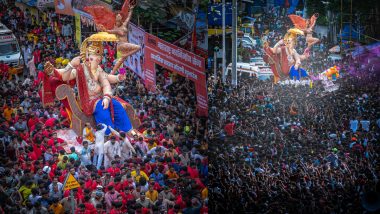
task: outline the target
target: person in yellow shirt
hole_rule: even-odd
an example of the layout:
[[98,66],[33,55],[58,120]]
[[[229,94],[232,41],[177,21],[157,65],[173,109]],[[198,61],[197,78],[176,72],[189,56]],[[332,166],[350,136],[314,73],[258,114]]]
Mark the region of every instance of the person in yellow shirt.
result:
[[13,108],[12,108],[8,106],[7,105],[4,109],[3,114],[4,118],[8,121],[10,121],[12,117],[11,117],[14,112]]
[[150,141],[149,139],[148,148],[150,150],[157,146],[157,144],[152,138]]
[[170,167],[169,172],[168,170],[166,174],[168,177],[168,179],[172,179],[175,180],[179,178],[178,174],[176,173],[173,167]]
[[151,185],[150,184],[149,189],[146,193],[146,197],[149,198],[154,204],[157,201],[158,197],[158,191],[157,191],[153,189],[153,185]]
[[202,200],[204,200],[208,198],[208,189],[206,186],[201,192],[201,196]]
[[29,180],[31,181],[28,181],[23,185],[19,188],[19,191],[23,199],[23,205],[25,205],[25,202],[28,200],[29,196],[30,194],[31,196],[32,191],[31,191],[32,189],[37,187],[37,185],[33,183],[33,181]]
[[86,122],[85,127],[83,130],[83,136],[84,140],[86,140],[92,143],[96,142],[95,141],[95,133],[93,129],[90,124],[91,123],[87,123]]
[[134,169],[131,173],[131,177],[136,181],[134,182],[138,183],[141,177],[141,176],[145,178],[147,182],[149,179],[145,172],[141,171],[140,170],[140,165],[138,165],[135,170]]
[[53,200],[53,204],[49,207],[49,211],[51,211],[55,214],[64,214],[64,208],[62,204],[60,203],[58,198],[54,198]]
[[59,151],[58,161],[61,162],[66,155],[64,150],[60,150],[62,151]]

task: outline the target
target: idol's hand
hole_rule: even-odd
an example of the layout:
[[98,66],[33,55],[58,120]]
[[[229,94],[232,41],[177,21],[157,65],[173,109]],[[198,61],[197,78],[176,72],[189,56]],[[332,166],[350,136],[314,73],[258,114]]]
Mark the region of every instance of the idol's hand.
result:
[[73,66],[75,68],[79,66],[80,64],[81,57],[80,56],[76,56],[78,57],[73,58],[70,63],[72,67]]
[[126,75],[124,74],[118,74],[118,77],[117,77],[120,83],[121,82],[123,81],[126,80]]
[[137,0],[130,0],[129,4],[129,8],[132,9],[137,5]]
[[97,27],[95,28],[99,29],[97,30],[103,32],[107,32],[107,29],[103,26],[105,25],[99,24],[95,26]]
[[110,102],[109,98],[103,98],[102,104],[103,108],[103,109],[107,109],[109,106],[109,100]]

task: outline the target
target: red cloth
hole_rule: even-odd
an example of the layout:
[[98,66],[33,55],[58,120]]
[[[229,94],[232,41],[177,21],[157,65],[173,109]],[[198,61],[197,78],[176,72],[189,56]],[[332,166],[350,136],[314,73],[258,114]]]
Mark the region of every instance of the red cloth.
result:
[[123,204],[127,203],[127,201],[134,201],[134,197],[131,193],[127,194],[124,192],[120,192],[120,196],[121,195],[123,200]]
[[189,172],[190,177],[194,179],[195,178],[199,178],[199,173],[196,167],[195,169],[189,166],[187,168],[188,174]]
[[46,126],[53,127],[55,124],[56,119],[54,118],[50,118],[46,120],[45,125]]
[[87,189],[96,190],[96,188],[98,184],[96,181],[97,180],[93,180],[89,179],[89,180],[85,182],[85,188]]
[[89,202],[85,202],[84,204],[86,208],[86,211],[89,211],[89,213],[94,214],[96,213],[96,209],[93,204]]
[[29,119],[27,124],[29,129],[31,129],[31,127],[35,126],[38,122],[39,124],[39,119],[36,117],[32,118]]
[[35,50],[33,53],[34,59],[34,63],[37,64],[41,62],[41,51],[39,50]]
[[115,177],[118,172],[120,175],[121,171],[120,168],[115,167],[115,168],[110,167],[110,168],[107,169],[107,172],[110,173],[111,176],[114,177]]
[[44,146],[42,145],[34,144],[33,146],[33,150],[37,158],[37,159],[41,157],[42,155],[42,151],[45,150],[46,150]]
[[67,112],[64,108],[61,108],[60,111],[61,117],[66,118],[70,117],[69,116]]
[[208,214],[208,207],[202,207],[200,211],[200,214]]
[[7,64],[3,63],[1,64],[0,65],[0,75],[5,76],[7,76],[9,71],[9,66]]
[[29,159],[34,161],[39,159],[38,158],[38,156],[37,155],[34,151],[29,153],[28,154]]
[[88,116],[91,116],[93,112],[93,107],[95,103],[96,99],[90,100],[89,93],[88,93],[86,77],[85,77],[83,65],[79,65],[77,69],[77,80],[78,91],[79,97],[81,101],[81,106],[83,113],[84,113]]
[[234,128],[235,124],[233,123],[229,123],[225,125],[224,129],[228,137],[229,136],[233,136],[234,134]]
[[[50,140],[49,139],[47,143],[48,145],[49,146],[53,147],[54,145],[54,140],[56,139],[52,138]],[[60,138],[57,138],[58,143],[60,144],[64,143],[64,140]]]

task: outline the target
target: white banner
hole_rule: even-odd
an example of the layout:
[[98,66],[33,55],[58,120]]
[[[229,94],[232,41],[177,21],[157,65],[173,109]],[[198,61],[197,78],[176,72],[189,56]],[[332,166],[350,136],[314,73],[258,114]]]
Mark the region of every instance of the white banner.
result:
[[142,79],[145,80],[145,76],[143,67],[144,63],[144,55],[145,51],[144,42],[145,33],[143,30],[132,24],[129,24],[128,29],[129,27],[128,34],[128,41],[131,43],[136,44],[141,46],[141,50],[136,53],[128,57],[124,64],[135,73]]

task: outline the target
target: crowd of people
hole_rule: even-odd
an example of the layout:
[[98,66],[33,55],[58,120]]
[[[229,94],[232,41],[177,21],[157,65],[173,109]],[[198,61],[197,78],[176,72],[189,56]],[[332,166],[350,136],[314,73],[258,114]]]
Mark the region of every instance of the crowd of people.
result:
[[[364,213],[378,209],[378,197],[380,169],[379,161],[380,115],[379,73],[372,65],[368,65],[369,60],[359,61],[348,57],[337,63],[342,68],[340,77],[333,84],[340,87],[336,91],[329,92],[320,80],[311,85],[294,84],[292,85],[276,84],[269,80],[263,81],[253,77],[240,78],[236,88],[228,84],[222,84],[220,80],[215,84],[209,80],[210,107],[209,134],[211,144],[208,151],[210,162],[209,188],[210,192],[210,209],[218,213]],[[327,48],[333,46],[322,39],[322,44],[316,45],[311,54],[313,58],[302,64],[315,72],[321,72],[333,63],[325,61]],[[273,20],[267,19],[274,30],[265,37],[274,44],[288,29],[285,16],[273,16]],[[360,75],[351,75],[352,69],[362,74]]]
[[[57,131],[69,128],[70,124],[68,115],[61,103],[56,101],[54,106],[43,108],[38,92],[44,75],[43,66],[46,61],[51,61],[56,67],[64,58],[71,59],[79,53],[79,49],[75,46],[73,31],[69,28],[73,18],[56,14],[52,11],[45,11],[39,21],[27,11],[23,11],[9,3],[0,5],[1,11],[1,22],[14,32],[19,41],[27,67],[23,75],[9,80],[6,71],[2,72],[0,93],[2,104],[0,119],[1,128],[0,133],[0,213],[52,213],[56,214],[71,213],[73,203],[75,213],[208,213],[208,164],[206,134],[206,118],[197,117],[195,113],[195,100],[194,85],[178,76],[172,75],[169,71],[161,69],[162,75],[157,75],[157,89],[155,93],[149,92],[145,89],[140,79],[133,72],[127,72],[126,81],[117,86],[116,93],[119,97],[129,102],[134,108],[141,122],[141,126],[136,128],[140,135],[131,135],[113,130],[111,135],[105,136],[105,125],[97,124],[95,128],[87,124],[78,140],[83,148],[67,147],[67,143],[57,135]],[[69,190],[64,190],[64,180],[71,173],[81,186],[73,190],[72,197]],[[107,71],[114,59],[115,49],[108,44],[102,67]]]

